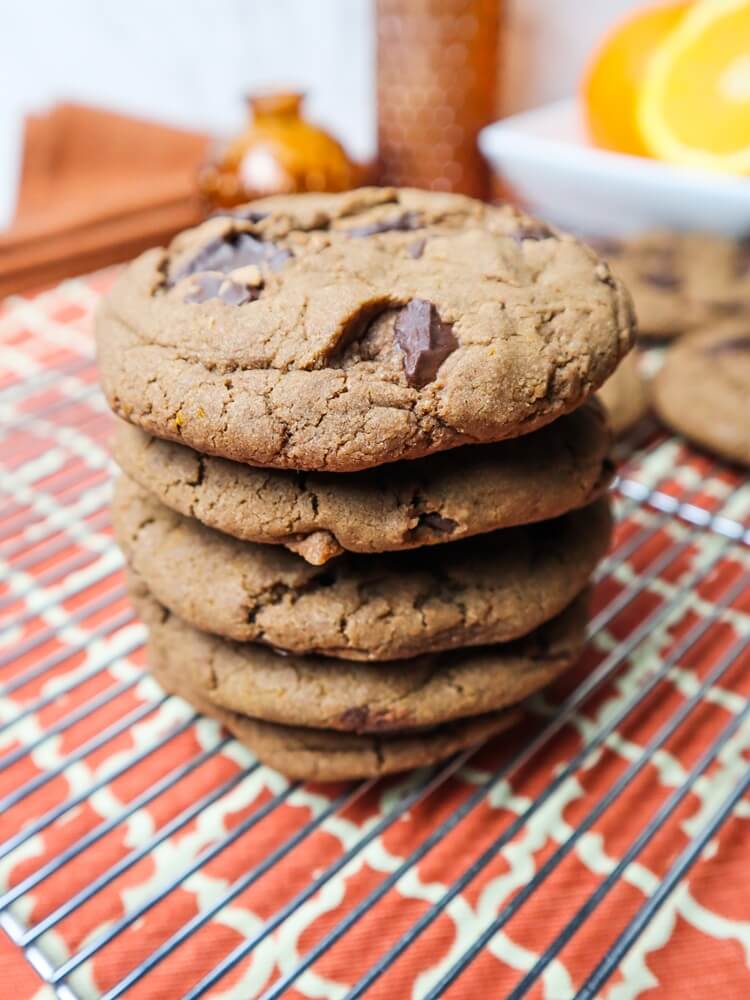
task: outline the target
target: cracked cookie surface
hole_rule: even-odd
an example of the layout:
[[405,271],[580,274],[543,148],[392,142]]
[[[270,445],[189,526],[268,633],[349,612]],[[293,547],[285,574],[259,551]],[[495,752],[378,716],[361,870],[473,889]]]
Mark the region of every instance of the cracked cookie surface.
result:
[[113,512],[115,531],[129,564],[160,603],[197,628],[240,641],[256,641],[299,653],[313,653],[353,660],[388,660],[457,647],[510,641],[557,615],[583,588],[610,541],[611,519],[606,498],[552,521],[504,530],[445,546],[379,555],[346,555],[323,567],[316,567],[282,548],[239,541],[173,512],[123,475],[116,486]]
[[256,202],[238,214],[215,218],[175,238],[170,248],[147,251],[127,269],[104,302],[97,318],[97,344],[102,385],[114,411],[151,434],[187,444],[198,451],[262,466],[347,472],[466,444],[496,441],[526,433],[577,407],[601,385],[633,342],[633,319],[629,297],[603,261],[576,240],[506,207],[490,206],[456,195],[374,188],[337,195],[283,196]]
[[168,612],[136,583],[131,589],[140,615],[149,625],[148,661],[150,668],[177,677],[209,703],[233,712],[274,723],[360,733],[377,733],[433,726],[468,716],[484,714],[514,705],[552,681],[578,658],[585,638],[587,594],[580,596],[562,613],[527,636],[507,644],[447,652],[384,664],[352,663],[311,656],[282,655],[257,643],[236,643],[203,633]]
[[219,458],[203,456],[183,445],[153,437],[121,421],[114,443],[114,457],[128,475],[173,510],[235,537],[253,542],[283,544],[317,566],[346,550],[365,553],[399,550],[447,542],[501,528],[553,518],[590,502],[608,486],[612,468],[607,457],[610,436],[602,409],[594,401],[525,437],[483,446],[467,447],[388,467],[345,475],[261,469]]
[[729,460],[750,466],[750,317],[724,322],[694,333],[668,349],[664,363],[654,379],[652,392],[654,405],[661,418],[672,428],[703,447]]

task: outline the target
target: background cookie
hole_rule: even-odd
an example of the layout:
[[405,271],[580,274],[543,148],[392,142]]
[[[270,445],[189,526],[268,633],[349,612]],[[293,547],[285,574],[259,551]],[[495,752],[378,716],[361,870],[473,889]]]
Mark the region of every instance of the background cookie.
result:
[[[525,437],[491,445],[463,448],[410,462],[395,463],[386,469],[342,475],[261,469],[223,459],[202,456],[187,447],[153,437],[121,421],[114,444],[114,457],[128,475],[170,508],[241,539],[263,543],[282,543],[317,566],[343,551],[382,552],[447,542],[505,527],[548,519],[589,503],[607,487],[613,469],[607,457],[610,438],[602,408],[592,401],[578,410]],[[628,396],[615,410],[616,419],[634,395],[628,385]]]
[[709,234],[655,231],[621,242],[609,241],[599,246],[616,274],[626,285],[633,297],[640,335],[646,338],[672,337],[716,320],[745,312],[750,316],[750,256],[747,242],[737,242]]
[[354,659],[388,660],[454,647],[507,641],[528,632],[560,612],[583,589],[609,541],[611,521],[607,499],[553,521],[509,529],[446,546],[375,556],[345,556],[320,569],[280,547],[241,542],[169,510],[124,476],[116,487],[113,509],[114,529],[130,565],[159,602],[196,627],[241,641],[259,641],[291,651]]
[[584,594],[557,617],[525,637],[504,645],[450,652],[388,663],[350,663],[317,657],[283,656],[257,643],[236,643],[203,633],[170,614],[143,590],[135,599],[140,614],[149,625],[149,667],[179,678],[203,699],[226,710],[270,722],[352,732],[380,732],[430,727],[463,717],[479,715],[513,705],[550,682],[578,658],[584,641],[588,599]]
[[197,450],[255,464],[285,468],[351,471],[469,443],[488,442],[524,434],[579,406],[608,377],[633,340],[630,298],[593,251],[508,206],[491,206],[456,195],[374,188],[337,195],[299,195],[258,201],[237,215],[215,218],[177,237],[169,249],[148,251],[130,266],[112,290],[96,321],[101,384],[114,411],[154,435],[181,441]]
[[653,381],[653,399],[656,410],[667,424],[694,441],[727,459],[750,465],[750,320],[737,319],[686,337],[668,350],[665,362]]
[[622,361],[615,372],[605,383],[596,395],[605,404],[613,433],[619,435],[632,428],[648,411],[649,403],[647,385],[639,371],[638,356],[634,350]]

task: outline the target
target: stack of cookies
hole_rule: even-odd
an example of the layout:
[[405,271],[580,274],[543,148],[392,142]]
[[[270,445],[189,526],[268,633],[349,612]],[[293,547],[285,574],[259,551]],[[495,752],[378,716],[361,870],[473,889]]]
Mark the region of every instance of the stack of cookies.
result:
[[508,207],[491,207],[459,196],[367,188],[342,195],[302,195],[265,199],[179,235],[168,249],[148,251],[127,269],[99,311],[97,333],[102,383],[113,410],[122,418],[114,451],[123,472],[116,489],[113,522],[129,566],[132,594],[150,630],[149,667],[162,685],[223,722],[264,761],[295,778],[339,779],[376,775],[434,762],[502,730],[520,717],[519,703],[576,660],[584,638],[588,578],[609,544],[609,429],[594,394],[631,346],[634,322],[627,293],[590,249]]

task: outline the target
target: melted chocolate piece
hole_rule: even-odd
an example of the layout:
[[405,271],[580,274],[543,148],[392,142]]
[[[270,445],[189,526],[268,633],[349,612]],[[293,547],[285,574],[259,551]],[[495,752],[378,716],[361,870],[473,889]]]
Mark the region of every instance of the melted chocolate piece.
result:
[[714,356],[737,352],[750,352],[750,333],[742,335],[738,335],[719,342],[708,347],[705,353],[710,356]]
[[415,212],[407,212],[392,219],[376,221],[346,230],[347,234],[353,238],[361,238],[391,231],[410,231],[422,228],[423,224],[420,215]]
[[413,259],[417,259],[422,256],[426,242],[426,238],[416,240],[407,246],[406,250],[408,255]]
[[405,372],[409,385],[420,388],[433,381],[442,363],[459,345],[452,331],[453,325],[442,321],[434,304],[423,299],[413,299],[397,315],[394,328],[395,340],[403,355]]
[[418,527],[423,526],[427,527],[440,534],[449,534],[453,533],[458,525],[456,521],[444,517],[436,512],[430,512],[420,515]]
[[273,270],[278,270],[293,254],[289,249],[282,248],[271,242],[259,240],[247,232],[235,232],[212,240],[204,246],[185,264],[170,276],[169,285],[173,285],[181,279],[197,272],[210,271],[226,273],[244,266],[265,264]]
[[260,289],[244,286],[218,274],[206,273],[195,276],[192,289],[182,300],[186,303],[201,303],[213,299],[218,299],[230,305],[241,305],[259,298]]
[[678,290],[681,286],[682,282],[674,273],[666,271],[659,272],[649,272],[639,275],[643,281],[654,287],[666,290]]
[[529,222],[520,224],[512,234],[513,238],[520,244],[523,240],[540,241],[549,238],[553,238],[554,234],[547,226],[542,223]]

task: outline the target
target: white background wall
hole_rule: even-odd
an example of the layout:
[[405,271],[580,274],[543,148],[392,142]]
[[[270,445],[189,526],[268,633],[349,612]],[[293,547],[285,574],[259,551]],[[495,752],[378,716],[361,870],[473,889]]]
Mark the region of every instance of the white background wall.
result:
[[[23,115],[60,99],[75,99],[191,127],[222,132],[236,130],[245,116],[241,94],[276,83],[303,87],[309,92],[309,116],[333,128],[357,156],[367,156],[374,151],[374,137],[372,0],[27,0],[0,0],[0,224],[9,218],[13,204]],[[513,110],[573,91],[588,51],[607,24],[639,0],[510,0],[506,4],[509,46],[506,62],[508,110]]]

